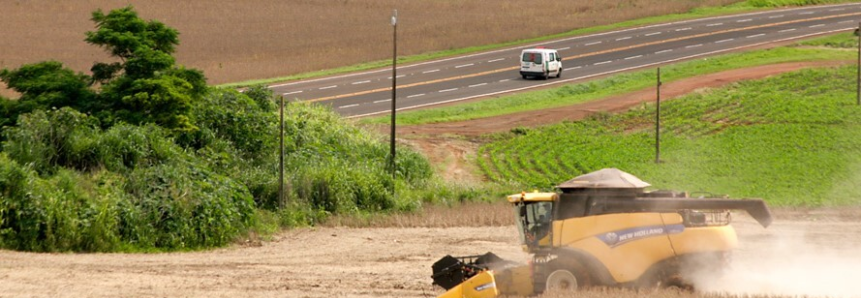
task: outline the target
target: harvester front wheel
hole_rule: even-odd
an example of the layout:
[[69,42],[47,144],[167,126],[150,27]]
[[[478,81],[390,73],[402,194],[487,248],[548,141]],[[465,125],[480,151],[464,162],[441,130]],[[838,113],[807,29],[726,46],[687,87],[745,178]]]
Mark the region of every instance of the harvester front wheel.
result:
[[577,290],[578,286],[577,278],[570,271],[563,269],[553,271],[547,278],[545,292],[572,291]]
[[552,262],[548,267],[548,273],[545,285],[545,291],[574,291],[592,285],[591,276],[584,265],[575,258],[561,257]]

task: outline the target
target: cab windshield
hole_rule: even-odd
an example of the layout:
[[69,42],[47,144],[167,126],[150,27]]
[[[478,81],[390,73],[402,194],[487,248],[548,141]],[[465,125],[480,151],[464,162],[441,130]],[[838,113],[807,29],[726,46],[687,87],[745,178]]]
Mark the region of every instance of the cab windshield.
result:
[[529,203],[522,203],[515,205],[515,215],[517,227],[520,234],[521,243],[529,245],[537,245],[539,240],[547,236],[550,229],[552,218],[552,202],[533,202]]

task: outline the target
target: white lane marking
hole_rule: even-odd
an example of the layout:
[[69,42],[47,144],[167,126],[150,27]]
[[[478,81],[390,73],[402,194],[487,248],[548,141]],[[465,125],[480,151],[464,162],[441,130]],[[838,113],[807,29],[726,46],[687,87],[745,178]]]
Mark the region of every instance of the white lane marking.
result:
[[687,27],[685,28],[677,29],[674,31],[683,31],[690,30],[693,28],[691,27]]
[[440,69],[433,69],[435,70],[431,70],[422,72],[424,74],[436,72],[440,71]]
[[785,16],[783,15],[776,15],[774,16],[769,16],[769,19],[777,18],[781,18]]
[[319,90],[323,90],[327,89],[336,88],[337,86],[338,85],[333,85],[331,86],[323,87],[319,88]]
[[594,63],[594,65],[600,65],[610,63],[614,61],[604,61],[602,62]]
[[[819,32],[797,36],[788,37],[781,39],[769,41],[765,41],[749,45],[744,45],[716,50],[709,52],[700,53],[642,65],[588,74],[583,76],[566,79],[558,80],[542,84],[531,85],[524,87],[504,90],[462,97],[436,102],[431,102],[413,106],[402,107],[397,109],[398,111],[407,110],[467,100],[471,99],[496,95],[543,87],[586,79],[604,75],[617,73],[637,69],[642,69],[661,64],[681,61],[688,59],[700,57],[763,45],[775,42],[780,42],[815,36],[819,36],[826,33],[835,33],[853,29],[856,27],[849,27],[847,28],[841,28],[824,32]],[[389,110],[370,112],[370,113],[345,116],[345,118],[356,118],[388,113],[391,111]]]
[[644,55],[636,55],[638,56],[633,56],[625,58],[623,59],[626,60],[627,60],[639,58],[643,56]]
[[567,50],[571,48],[569,47],[565,47],[561,48],[556,49],[558,50]]
[[387,102],[391,101],[391,99],[386,99],[382,100],[378,100],[373,102],[373,103],[377,104],[375,103],[380,103]]
[[349,104],[351,105],[340,106],[339,109],[351,108],[354,107],[359,106],[359,104]]
[[586,46],[595,45],[602,43],[602,41],[596,41],[598,42],[593,42],[585,44]]
[[[407,75],[400,75],[396,76],[396,78],[402,78],[406,76]],[[392,80],[392,77],[390,76],[386,78],[389,80]]]
[[666,49],[668,50],[664,50],[656,52],[655,53],[655,54],[659,54],[664,53],[671,52],[674,50],[672,49]]
[[284,93],[281,95],[289,95],[294,94],[301,93],[304,91],[295,91],[291,92]]
[[370,80],[367,80],[363,81],[353,82],[352,85],[356,85],[361,84],[370,83]]
[[711,23],[713,24],[709,24],[705,25],[708,27],[715,26],[723,25],[725,23]]
[[423,96],[426,94],[422,93],[420,94],[416,94],[407,96],[407,98],[411,98]]
[[654,33],[650,33],[643,35],[646,36],[651,36],[660,34],[663,32],[652,32]]
[[472,66],[475,64],[471,63],[469,64],[467,64],[455,66],[456,69],[459,68]]
[[746,36],[746,38],[754,38],[766,35],[764,34],[758,34],[754,35]]
[[495,59],[487,61],[489,63],[501,61],[505,60],[505,58],[498,58],[500,59]]
[[716,43],[720,43],[732,41],[735,39],[723,39],[725,40],[721,40],[714,42]]
[[743,19],[741,20],[735,21],[739,23],[752,21],[752,19]]
[[506,82],[511,80],[509,79],[505,79],[498,81],[499,82]]
[[627,37],[617,38],[616,41],[626,40],[632,38],[629,36]]
[[467,87],[475,87],[487,85],[487,83],[482,83],[478,84],[470,85]]
[[570,69],[573,69],[571,70],[582,68],[582,66],[577,66]]
[[448,92],[457,90],[460,88],[453,88],[449,89],[440,90],[437,92]]
[[845,9],[841,8],[837,8],[833,9],[828,10],[830,11],[842,11]]
[[856,21],[852,20],[846,20],[848,21],[843,21],[837,23],[843,24],[841,23],[853,23]]
[[815,13],[811,11],[805,11],[807,12],[802,12],[798,14],[800,15],[807,15]]
[[818,25],[813,25],[809,26],[809,28],[813,28],[825,26],[825,24],[816,24]]
[[703,45],[704,44],[698,44],[694,45],[690,45],[685,47],[686,48],[690,48],[699,47]]
[[777,31],[780,33],[782,33],[794,31],[797,29],[793,28],[792,29],[788,29]]

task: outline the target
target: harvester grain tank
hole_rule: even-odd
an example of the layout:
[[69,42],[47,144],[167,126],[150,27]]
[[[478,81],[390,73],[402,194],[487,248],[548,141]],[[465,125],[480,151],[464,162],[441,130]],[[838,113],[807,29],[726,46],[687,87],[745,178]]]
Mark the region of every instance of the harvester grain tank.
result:
[[525,266],[504,260],[491,253],[483,255],[460,257],[446,256],[432,265],[434,283],[448,290],[441,297],[494,297],[498,295],[534,295],[549,290],[575,290],[580,287],[603,286],[638,287],[668,286],[691,287],[691,277],[719,274],[727,264],[732,251],[738,244],[736,233],[731,225],[731,210],[744,210],[765,228],[772,222],[771,214],[764,202],[758,199],[730,199],[723,197],[690,197],[686,192],[666,191],[644,191],[649,184],[628,173],[611,168],[579,176],[558,185],[555,192],[522,193],[508,196],[507,201],[513,206],[516,224],[523,250],[531,254],[531,261]]

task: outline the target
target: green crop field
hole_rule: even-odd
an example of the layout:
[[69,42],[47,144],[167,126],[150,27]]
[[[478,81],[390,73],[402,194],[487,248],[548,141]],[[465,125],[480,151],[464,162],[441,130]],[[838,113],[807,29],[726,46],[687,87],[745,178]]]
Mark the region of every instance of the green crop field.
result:
[[805,206],[841,205],[860,202],[861,188],[857,183],[861,177],[861,106],[855,105],[855,66],[798,71],[763,80],[737,83],[725,88],[697,93],[663,103],[661,107],[661,163],[655,164],[654,105],[650,104],[619,115],[600,114],[584,121],[563,123],[539,129],[523,129],[516,132],[498,136],[498,140],[482,146],[477,153],[477,163],[490,180],[546,190],[558,183],[587,172],[607,167],[616,167],[633,174],[661,189],[704,191],[736,197],[762,197],[774,205]]

